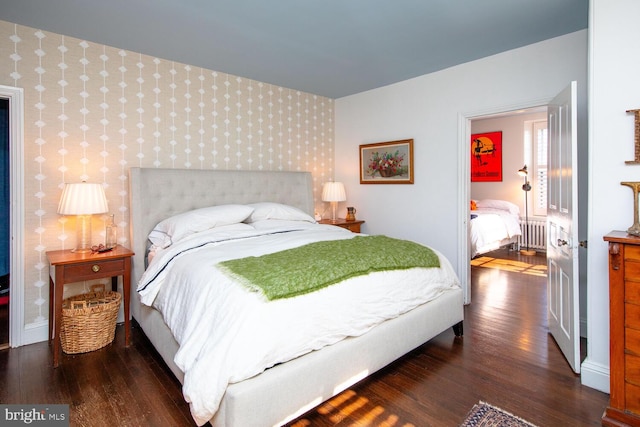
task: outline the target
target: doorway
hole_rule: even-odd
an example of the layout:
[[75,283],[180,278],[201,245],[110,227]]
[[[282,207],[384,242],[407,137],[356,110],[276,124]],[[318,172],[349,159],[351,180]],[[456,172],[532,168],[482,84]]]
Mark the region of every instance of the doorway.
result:
[[[470,144],[472,121],[505,116],[516,115],[520,112],[529,111],[533,109],[546,108],[551,99],[548,99],[539,99],[503,107],[495,107],[466,114],[462,113],[458,116],[459,138],[458,142],[459,152],[459,180],[463,185],[463,191],[459,192],[459,234],[460,242],[458,254],[458,269],[463,287],[464,303],[469,305],[472,301],[471,288],[470,284],[471,272],[470,256],[471,252],[469,235],[470,217],[471,183],[471,157]],[[513,186],[517,192],[522,183],[517,176],[517,169],[511,174],[503,174],[503,177],[508,177],[515,180]]]
[[[551,215],[547,213],[546,226],[550,241],[546,242],[549,273],[547,277],[549,299],[548,303],[549,331],[556,341],[574,371],[579,374],[580,338],[580,315],[584,306],[580,304],[578,287],[582,284],[578,279],[578,266],[583,267],[585,263],[577,263],[577,257],[584,251],[579,251],[578,226],[583,222],[578,219],[579,207],[577,187],[580,181],[579,157],[577,147],[578,134],[580,129],[577,124],[577,97],[576,82],[574,81],[552,100],[536,104],[542,106],[548,106],[549,136],[549,176],[561,176],[562,180],[547,180],[549,187],[547,201],[551,211],[559,206],[565,206],[566,199],[571,198],[570,206],[575,206],[571,219],[565,221],[567,233],[572,232],[571,236],[562,240],[558,237],[557,242],[567,246],[566,252],[570,254],[573,260],[571,275],[564,275],[569,279],[563,281],[562,291],[558,293],[557,274],[551,271],[554,257],[549,257],[550,245],[556,244],[552,233],[554,224]],[[486,114],[503,114],[499,111],[460,117],[460,129],[465,131],[460,136],[460,147],[465,156],[464,176],[467,183],[465,198],[460,206],[460,214],[464,214],[463,224],[469,223],[470,173],[470,157],[469,144],[471,132],[471,121]],[[471,303],[469,280],[470,274],[470,264],[459,270],[466,271],[464,287],[465,291],[465,303]],[[468,261],[469,244],[459,251],[466,256],[459,263]],[[526,192],[531,188],[526,180],[522,188]],[[565,194],[558,201],[551,194]],[[557,324],[562,324],[561,329],[565,334],[558,334]],[[561,161],[566,163],[561,169],[556,165]],[[526,176],[527,170],[523,167],[519,172]],[[567,351],[566,342],[570,343],[571,351]],[[570,171],[560,175],[557,171]],[[571,173],[576,167],[579,173]],[[559,145],[563,149],[553,150]],[[563,191],[570,187],[572,191]],[[530,108],[528,105],[520,108]]]
[[9,161],[10,156],[9,145],[9,99],[0,99],[0,162],[1,166],[0,171],[0,350],[9,346],[9,327],[10,277],[10,200],[9,190],[10,184]]
[[23,215],[24,209],[24,155],[23,151],[24,139],[24,92],[22,88],[0,85],[0,100],[6,102],[8,118],[2,122],[7,123],[8,143],[3,146],[7,151],[4,171],[7,180],[3,188],[8,191],[7,202],[2,205],[8,214],[8,251],[9,274],[8,329],[9,327],[8,346],[15,347],[42,340],[35,336],[36,332],[25,341],[24,316],[24,257],[20,255],[24,253],[23,231],[24,227]]
[[498,143],[493,153],[482,157],[490,157],[490,161],[496,164],[498,177],[476,176],[488,168],[487,163],[476,164],[475,158],[471,160],[471,168],[477,173],[471,175],[469,206],[471,210],[470,215],[469,237],[470,259],[487,252],[503,247],[510,247],[514,249],[526,248],[535,251],[546,252],[546,181],[547,143],[546,136],[547,108],[543,106],[474,117],[470,122],[470,130],[473,147],[482,140],[492,142],[491,138],[496,139]]

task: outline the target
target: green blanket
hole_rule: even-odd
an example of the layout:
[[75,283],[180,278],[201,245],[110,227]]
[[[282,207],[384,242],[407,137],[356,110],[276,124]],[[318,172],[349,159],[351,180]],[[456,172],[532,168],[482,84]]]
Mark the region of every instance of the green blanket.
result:
[[262,292],[269,300],[291,297],[311,292],[353,277],[378,271],[404,269],[419,267],[430,268],[439,266],[439,259],[433,250],[413,242],[381,236],[357,236],[352,239],[316,242],[299,247],[257,257],[250,257],[221,262],[218,266],[227,274],[251,289]]

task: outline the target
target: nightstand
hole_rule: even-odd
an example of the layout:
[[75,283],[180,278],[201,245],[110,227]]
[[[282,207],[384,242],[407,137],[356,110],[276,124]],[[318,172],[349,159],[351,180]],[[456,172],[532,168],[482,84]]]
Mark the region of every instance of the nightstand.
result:
[[355,233],[360,233],[361,224],[362,224],[366,221],[362,220],[347,221],[344,219],[337,219],[334,221],[330,219],[323,219],[317,222],[321,224],[327,224],[336,226],[344,228],[349,230]]
[[125,346],[129,346],[130,332],[130,318],[129,313],[131,269],[131,257],[135,254],[129,249],[118,245],[111,251],[100,253],[75,253],[68,250],[60,250],[45,252],[51,266],[50,272],[49,305],[49,341],[53,340],[53,364],[56,368],[59,364],[60,342],[60,335],[62,316],[63,294],[65,284],[97,279],[112,278],[112,291],[117,291],[117,276],[123,276],[123,296],[125,327]]

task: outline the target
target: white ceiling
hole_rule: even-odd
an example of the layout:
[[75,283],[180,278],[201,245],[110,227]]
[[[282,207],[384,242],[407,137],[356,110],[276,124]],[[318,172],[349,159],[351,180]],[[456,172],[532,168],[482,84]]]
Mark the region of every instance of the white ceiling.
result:
[[0,19],[111,46],[333,98],[337,98],[379,87],[536,42],[587,28],[588,20],[588,0],[0,0]]

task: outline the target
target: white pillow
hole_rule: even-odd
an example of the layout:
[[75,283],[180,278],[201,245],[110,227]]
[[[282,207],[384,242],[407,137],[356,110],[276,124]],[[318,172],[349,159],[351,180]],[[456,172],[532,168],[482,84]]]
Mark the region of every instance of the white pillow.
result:
[[254,209],[245,222],[250,223],[266,219],[277,220],[304,221],[314,223],[316,222],[314,218],[303,211],[295,207],[278,203],[270,202],[262,202],[246,205]]
[[153,245],[161,248],[165,248],[178,241],[190,235],[216,227],[240,223],[247,219],[253,211],[252,207],[245,205],[240,205],[228,204],[196,209],[173,216],[162,221],[156,225],[149,235],[149,239]]
[[514,215],[519,215],[520,211],[518,206],[510,202],[503,200],[488,199],[484,199],[476,202],[477,208],[488,208],[504,210]]

